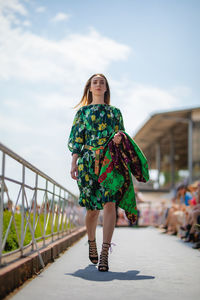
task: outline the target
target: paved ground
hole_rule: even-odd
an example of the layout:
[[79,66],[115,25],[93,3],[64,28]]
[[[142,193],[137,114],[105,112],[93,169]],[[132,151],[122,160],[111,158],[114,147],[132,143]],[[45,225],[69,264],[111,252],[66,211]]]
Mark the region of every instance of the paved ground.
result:
[[[87,300],[93,299],[96,300],[104,299],[115,300],[119,299],[156,300],[186,300],[200,299],[200,251],[192,249],[190,245],[183,243],[177,236],[169,236],[161,233],[155,228],[149,227],[147,228],[116,228],[114,233],[113,240],[118,246],[113,246],[113,251],[110,255],[110,271],[106,273],[99,272],[95,266],[91,264],[88,258],[88,249],[86,236],[74,245],[37,277],[27,284],[14,296],[10,299],[17,300],[41,300],[51,299],[62,300]],[[102,228],[100,227],[97,232],[97,237],[99,249],[102,241]]]

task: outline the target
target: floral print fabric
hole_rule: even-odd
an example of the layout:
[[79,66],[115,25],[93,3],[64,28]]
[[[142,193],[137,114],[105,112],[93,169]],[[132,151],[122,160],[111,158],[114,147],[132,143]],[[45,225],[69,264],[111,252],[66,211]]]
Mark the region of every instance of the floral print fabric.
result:
[[104,150],[105,154],[103,159],[98,181],[102,185],[107,188],[107,189],[111,195],[115,195],[116,202],[119,207],[125,210],[126,215],[129,220],[133,225],[137,218],[137,209],[134,188],[131,176],[131,172],[138,181],[145,182],[149,181],[149,176],[148,165],[147,160],[143,153],[139,147],[135,142],[125,131],[121,131],[120,134],[122,138],[121,141],[120,146],[117,146],[112,139],[112,135],[110,140]]
[[[98,176],[95,172],[95,151],[83,148],[85,144],[97,148],[101,146],[105,146],[112,134],[120,130],[124,130],[123,118],[119,109],[113,106],[105,104],[89,104],[91,105],[84,106],[79,109],[75,115],[68,141],[68,148],[72,153],[77,153],[79,157],[77,162],[78,166],[78,178],[77,183],[80,191],[79,202],[80,205],[92,210],[98,210],[103,209],[104,204],[108,202],[116,202],[115,197],[109,194],[109,191],[98,182]],[[100,170],[101,166],[101,161],[103,157],[103,148],[100,151]]]

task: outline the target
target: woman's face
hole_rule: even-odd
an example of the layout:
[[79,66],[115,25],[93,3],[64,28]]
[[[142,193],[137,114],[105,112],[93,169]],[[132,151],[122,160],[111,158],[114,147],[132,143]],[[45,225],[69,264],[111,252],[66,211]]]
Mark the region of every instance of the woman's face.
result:
[[90,91],[91,91],[93,95],[98,95],[96,96],[104,95],[104,93],[105,93],[107,89],[106,86],[106,82],[104,78],[99,75],[96,75],[98,76],[94,76],[91,80],[91,82]]

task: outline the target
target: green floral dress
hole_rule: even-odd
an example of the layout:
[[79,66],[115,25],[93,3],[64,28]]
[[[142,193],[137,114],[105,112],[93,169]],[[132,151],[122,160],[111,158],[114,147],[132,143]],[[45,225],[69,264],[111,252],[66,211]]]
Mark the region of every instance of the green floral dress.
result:
[[[84,145],[88,145],[97,148],[105,145],[109,138],[114,132],[118,132],[120,129],[125,131],[122,114],[119,109],[111,105],[105,104],[89,104],[91,105],[84,106],[79,109],[75,115],[68,141],[68,148],[72,153],[78,153],[79,157],[77,162],[78,166],[78,178],[77,183],[80,191],[79,204],[91,210],[98,210],[103,209],[104,204],[108,202],[116,202],[115,196],[110,196],[108,190],[99,184],[98,181],[99,174],[96,174],[95,169],[95,150],[85,148]],[[103,154],[103,149],[100,149],[100,161]],[[99,171],[101,166],[100,164]]]

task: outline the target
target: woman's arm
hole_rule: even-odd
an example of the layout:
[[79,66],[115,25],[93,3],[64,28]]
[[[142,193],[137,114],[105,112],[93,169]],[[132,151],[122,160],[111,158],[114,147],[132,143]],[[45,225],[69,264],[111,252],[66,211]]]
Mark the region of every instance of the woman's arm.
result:
[[71,172],[71,177],[76,180],[78,180],[78,167],[77,163],[78,155],[79,154],[75,153],[72,155],[71,171],[70,174]]
[[78,180],[78,169],[77,160],[80,155],[81,157],[81,152],[84,144],[85,142],[85,126],[81,109],[78,110],[74,118],[73,124],[71,130],[68,141],[68,147],[71,152],[72,152],[72,156],[71,171],[70,171],[72,179]]
[[81,155],[82,148],[85,143],[85,126],[81,109],[78,110],[74,118],[73,124],[71,130],[68,141],[68,147],[72,154],[76,154],[74,153]]

